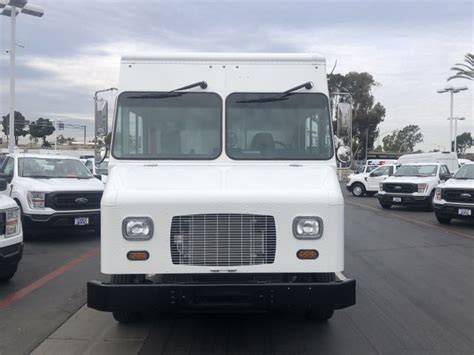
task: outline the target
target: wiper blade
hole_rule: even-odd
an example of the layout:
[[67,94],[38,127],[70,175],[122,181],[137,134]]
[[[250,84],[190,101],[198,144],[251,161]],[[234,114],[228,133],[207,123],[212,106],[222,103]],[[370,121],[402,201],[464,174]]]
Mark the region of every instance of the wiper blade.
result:
[[281,93],[274,96],[260,98],[258,99],[244,100],[236,101],[236,103],[261,103],[278,101],[287,100],[288,98],[293,92],[303,88],[309,90],[314,87],[314,86],[313,82],[309,81],[305,83],[294,87]]
[[30,178],[43,178],[47,179],[52,178],[51,176],[37,175],[24,175],[21,177]]
[[201,89],[205,89],[209,86],[208,85],[206,81],[201,81],[192,84],[175,89],[168,92],[155,93],[151,93],[133,96],[129,96],[128,98],[149,99],[159,99],[177,97],[181,96],[184,94],[179,92],[180,91],[191,89],[199,86]]

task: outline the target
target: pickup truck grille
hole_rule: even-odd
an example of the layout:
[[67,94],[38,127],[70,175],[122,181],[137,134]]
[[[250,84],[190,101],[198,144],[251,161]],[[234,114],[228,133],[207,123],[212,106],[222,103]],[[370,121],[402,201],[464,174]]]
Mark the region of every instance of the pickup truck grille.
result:
[[45,206],[59,211],[64,210],[79,210],[100,209],[100,203],[102,195],[102,191],[88,192],[79,192],[55,192],[46,194]]
[[383,189],[385,192],[394,193],[412,193],[417,192],[418,188],[416,184],[398,183],[384,183],[383,185]]
[[444,189],[442,193],[442,198],[445,200],[449,202],[464,203],[474,203],[474,190],[470,190],[448,189]]
[[270,264],[274,263],[276,244],[276,234],[274,216],[246,214],[196,214],[190,215],[176,216],[172,218],[170,243],[171,255],[173,264],[204,266],[236,266],[247,265]]

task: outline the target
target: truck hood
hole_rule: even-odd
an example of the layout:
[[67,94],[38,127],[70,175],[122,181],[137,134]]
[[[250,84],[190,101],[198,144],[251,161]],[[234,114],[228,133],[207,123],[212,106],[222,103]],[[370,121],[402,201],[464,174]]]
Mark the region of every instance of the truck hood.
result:
[[14,200],[8,196],[1,194],[0,195],[0,210],[3,210],[18,207],[18,206]]
[[382,181],[385,183],[411,183],[415,184],[428,183],[439,180],[436,176],[426,177],[406,176],[392,176]]
[[104,188],[104,183],[99,180],[95,178],[87,179],[61,178],[42,179],[26,178],[20,178],[22,179],[21,183],[26,186],[27,186],[29,191],[42,191],[46,192],[59,191],[102,191]]
[[126,204],[138,201],[152,200],[156,198],[163,200],[172,199],[183,201],[189,200],[194,201],[198,200],[205,201],[242,201],[266,203],[280,200],[291,201],[301,198],[319,203],[336,204],[343,204],[343,199],[334,169],[329,166],[274,166],[253,164],[235,166],[221,165],[217,166],[189,165],[184,166],[158,165],[141,166],[119,165],[111,169],[102,201],[102,205]]
[[445,182],[439,185],[438,186],[438,187],[443,188],[449,188],[458,189],[458,188],[462,189],[466,188],[467,189],[474,189],[474,179],[465,180],[457,179],[450,179]]

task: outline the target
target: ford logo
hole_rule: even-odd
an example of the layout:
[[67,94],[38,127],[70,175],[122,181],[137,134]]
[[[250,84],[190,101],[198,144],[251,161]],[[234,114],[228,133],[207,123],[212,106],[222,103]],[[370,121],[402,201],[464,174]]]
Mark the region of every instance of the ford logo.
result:
[[79,197],[80,198],[76,198],[75,201],[76,204],[80,204],[81,205],[86,204],[88,203],[88,199],[87,198]]
[[472,195],[468,193],[463,193],[459,196],[463,199],[468,199],[472,198]]
[[394,189],[399,190],[403,189],[402,188],[401,186],[395,186]]

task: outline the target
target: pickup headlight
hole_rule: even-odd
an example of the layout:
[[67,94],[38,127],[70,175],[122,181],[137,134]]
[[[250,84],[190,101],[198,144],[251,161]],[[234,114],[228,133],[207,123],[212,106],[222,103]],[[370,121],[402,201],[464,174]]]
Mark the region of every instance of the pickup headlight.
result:
[[383,184],[381,181],[379,184],[379,191],[382,192],[383,192]]
[[44,209],[45,207],[45,192],[39,192],[29,191],[27,194],[27,198],[29,206],[32,209]]
[[299,239],[318,239],[322,236],[323,230],[323,220],[319,217],[296,217],[293,222],[293,232],[295,237]]
[[14,236],[19,234],[20,232],[21,219],[19,207],[14,209],[11,209],[6,211],[6,215],[5,220],[6,218],[5,233],[5,238],[13,237]]
[[436,188],[435,191],[435,200],[441,200],[442,198],[442,189],[440,188]]
[[418,193],[425,193],[428,187],[428,185],[426,184],[418,184]]
[[148,217],[128,217],[123,220],[122,225],[122,229],[123,237],[128,240],[148,240],[152,238],[154,228],[152,219]]

